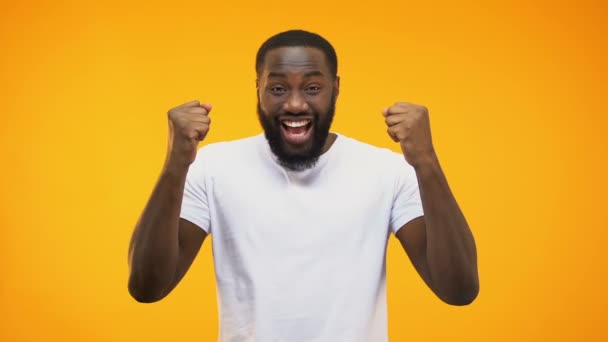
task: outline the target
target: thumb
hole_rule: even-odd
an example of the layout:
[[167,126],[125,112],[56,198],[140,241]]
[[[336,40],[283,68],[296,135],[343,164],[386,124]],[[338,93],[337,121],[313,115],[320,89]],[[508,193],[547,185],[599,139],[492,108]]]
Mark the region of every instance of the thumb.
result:
[[202,107],[208,111],[206,112],[210,112],[212,108],[212,105],[209,103],[205,103],[201,104],[201,106]]

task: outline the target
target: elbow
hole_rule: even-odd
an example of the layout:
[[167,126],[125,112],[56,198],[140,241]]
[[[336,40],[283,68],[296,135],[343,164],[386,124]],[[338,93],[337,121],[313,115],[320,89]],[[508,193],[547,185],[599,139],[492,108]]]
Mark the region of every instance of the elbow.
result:
[[473,303],[479,294],[479,278],[476,271],[468,274],[454,274],[449,278],[444,278],[442,282],[435,287],[433,292],[446,304],[457,306],[464,306]]
[[136,277],[131,276],[128,283],[128,291],[132,298],[136,301],[140,303],[152,303],[157,302],[164,298],[166,295],[162,289],[158,286],[154,286],[154,282],[143,281],[139,281],[133,278]]
[[464,306],[469,305],[477,298],[478,292],[478,288],[476,289],[472,289],[465,291],[463,291],[455,295],[453,295],[447,298],[443,298],[444,302],[450,305],[457,306]]
[[471,304],[477,297],[479,293],[479,282],[476,276],[475,278],[467,281],[456,282],[459,284],[454,286],[448,291],[444,291],[442,295],[438,294],[440,299],[444,302],[450,305],[457,306],[465,306]]
[[160,301],[163,297],[155,294],[146,293],[145,291],[134,290],[133,288],[129,287],[129,292],[132,298],[136,301],[140,303],[152,303]]

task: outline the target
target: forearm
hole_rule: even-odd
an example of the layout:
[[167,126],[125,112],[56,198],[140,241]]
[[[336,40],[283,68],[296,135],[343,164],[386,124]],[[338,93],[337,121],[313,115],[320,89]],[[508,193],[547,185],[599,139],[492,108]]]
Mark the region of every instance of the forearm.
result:
[[430,281],[436,292],[441,296],[455,303],[466,303],[472,301],[478,293],[477,257],[474,239],[465,218],[456,201],[450,189],[445,176],[436,157],[435,156],[424,163],[417,165],[416,170],[424,213],[427,239],[426,254]]
[[163,171],[143,212],[137,224],[132,237],[129,249],[129,263],[130,267],[129,290],[135,298],[141,301],[152,301],[163,295],[165,289],[172,284],[179,258],[179,215],[187,172],[187,168],[178,168],[166,166]]

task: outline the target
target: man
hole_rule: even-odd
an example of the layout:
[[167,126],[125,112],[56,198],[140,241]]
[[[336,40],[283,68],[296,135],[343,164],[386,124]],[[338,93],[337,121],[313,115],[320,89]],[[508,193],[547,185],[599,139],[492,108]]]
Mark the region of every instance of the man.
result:
[[256,58],[258,113],[265,134],[235,141],[205,145],[197,153],[197,147],[209,131],[211,104],[193,101],[169,110],[170,144],[164,169],[133,234],[129,251],[130,268],[129,291],[138,302],[153,302],[162,299],[177,285],[188,269],[208,234],[212,236],[219,304],[220,341],[387,341],[387,330],[385,283],[385,257],[387,242],[392,231],[398,238],[419,274],[434,293],[447,304],[466,305],[473,301],[479,289],[475,243],[471,232],[449,188],[432,146],[428,110],[423,106],[399,102],[382,111],[391,138],[400,144],[403,155],[368,145],[345,136],[329,132],[339,91],[336,54],[330,43],[320,36],[306,31],[294,30],[274,35],[261,46]]

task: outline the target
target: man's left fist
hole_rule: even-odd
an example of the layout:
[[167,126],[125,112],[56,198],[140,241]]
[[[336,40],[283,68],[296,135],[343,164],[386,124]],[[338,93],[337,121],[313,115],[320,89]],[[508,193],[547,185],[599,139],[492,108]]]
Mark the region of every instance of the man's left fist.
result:
[[403,153],[407,162],[415,168],[426,162],[432,162],[436,157],[432,143],[428,110],[423,106],[403,102],[399,102],[383,110],[385,121],[388,127],[387,131],[389,135],[395,142],[399,142]]

